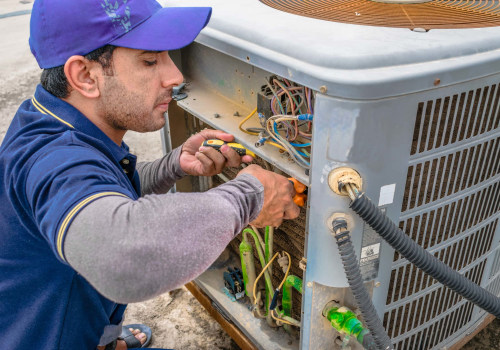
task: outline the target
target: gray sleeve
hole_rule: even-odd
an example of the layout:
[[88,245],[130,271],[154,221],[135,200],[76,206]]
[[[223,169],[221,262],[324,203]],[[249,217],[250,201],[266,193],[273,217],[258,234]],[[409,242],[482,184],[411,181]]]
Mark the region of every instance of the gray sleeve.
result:
[[104,197],[96,200],[81,210],[71,224],[66,234],[64,245],[64,253],[69,264],[84,277],[104,296],[116,302],[125,303],[142,301],[178,287],[192,280],[208,268],[217,258],[228,244],[247,224],[258,216],[263,204],[263,186],[256,178],[248,174],[244,174],[229,182],[203,193],[181,193],[158,195],[149,195],[136,201],[118,196]]
[[139,174],[141,185],[141,190],[142,196],[149,194],[163,194],[168,192],[170,188],[174,185],[175,181],[185,176],[187,174],[181,169],[179,159],[182,147],[181,145],[163,157],[153,162],[144,162],[138,163],[136,168]]

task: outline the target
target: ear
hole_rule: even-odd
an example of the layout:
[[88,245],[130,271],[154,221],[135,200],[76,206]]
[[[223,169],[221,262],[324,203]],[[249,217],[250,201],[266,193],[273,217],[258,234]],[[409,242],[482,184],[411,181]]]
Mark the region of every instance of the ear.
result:
[[70,57],[66,62],[64,66],[64,72],[73,92],[75,91],[87,98],[96,98],[100,96],[100,92],[96,74],[96,62],[92,62],[81,56],[76,55]]

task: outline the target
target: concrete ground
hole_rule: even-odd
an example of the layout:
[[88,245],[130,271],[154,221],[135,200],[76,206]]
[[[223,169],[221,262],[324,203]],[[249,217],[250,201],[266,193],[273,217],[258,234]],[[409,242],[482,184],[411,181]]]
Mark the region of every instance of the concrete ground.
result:
[[[184,287],[170,292],[148,301],[130,305],[126,315],[126,323],[146,323],[152,328],[154,335],[152,346],[170,348],[181,350],[209,349],[213,350],[220,349],[235,350],[239,348],[188,292]],[[0,144],[3,139],[12,118],[19,105],[22,101],[31,97],[39,80],[40,71],[28,48],[29,26],[29,15],[11,15],[31,9],[31,0],[0,0],[0,46],[2,50],[0,56]],[[161,143],[159,133],[141,134],[129,132],[125,140],[141,161],[151,160],[161,156]],[[478,349],[500,349],[500,321],[496,320],[463,348],[469,350]]]

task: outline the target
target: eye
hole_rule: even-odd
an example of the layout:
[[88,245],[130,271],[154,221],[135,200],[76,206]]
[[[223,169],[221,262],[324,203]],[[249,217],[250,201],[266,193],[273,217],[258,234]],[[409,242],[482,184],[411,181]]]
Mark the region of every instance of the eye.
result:
[[146,66],[152,66],[157,64],[157,60],[150,61],[146,60],[144,61]]

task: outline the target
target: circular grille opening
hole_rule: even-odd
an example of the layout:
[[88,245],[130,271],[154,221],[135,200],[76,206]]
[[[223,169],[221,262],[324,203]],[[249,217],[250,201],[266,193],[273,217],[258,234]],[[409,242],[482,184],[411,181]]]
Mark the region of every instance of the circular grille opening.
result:
[[413,29],[422,28],[426,30],[435,29],[470,28],[500,26],[500,0],[434,0],[422,3],[389,3],[366,0],[259,0],[264,4],[279,10],[308,17],[336,22],[375,26],[407,28]]

